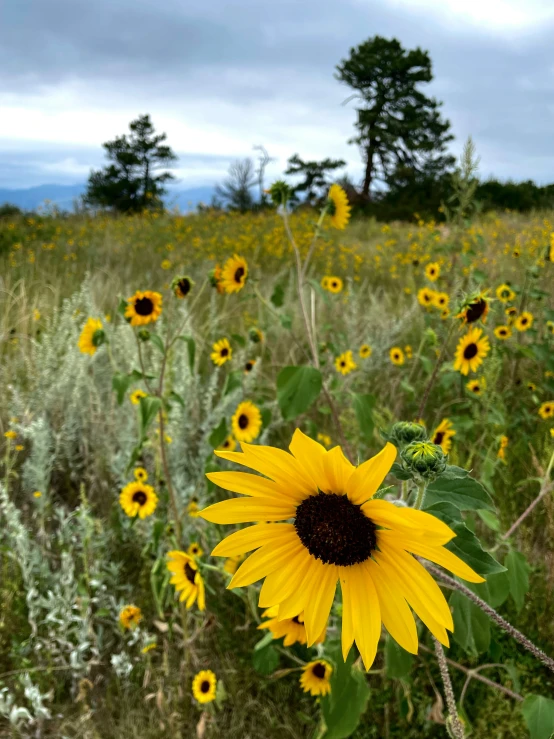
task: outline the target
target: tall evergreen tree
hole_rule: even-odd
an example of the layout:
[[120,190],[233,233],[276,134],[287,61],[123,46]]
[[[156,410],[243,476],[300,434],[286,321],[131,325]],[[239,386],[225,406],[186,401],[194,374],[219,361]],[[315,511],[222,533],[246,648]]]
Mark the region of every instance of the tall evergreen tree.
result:
[[361,105],[356,108],[357,116],[356,127],[358,134],[349,142],[359,144],[365,167],[362,194],[366,199],[370,198],[372,184],[379,179],[386,181],[399,167],[439,174],[454,163],[454,158],[446,154],[446,144],[454,137],[449,133],[450,123],[440,117],[440,103],[422,93],[418,88],[419,83],[429,83],[433,77],[429,53],[420,49],[405,50],[398,40],[376,36],[351,49],[349,58],[342,60],[337,67],[337,79],[357,91],[347,100],[358,99]]
[[298,154],[294,154],[287,162],[288,166],[284,174],[300,176],[304,179],[292,189],[294,195],[298,196],[299,193],[303,193],[307,202],[312,203],[324,197],[331,181],[329,175],[337,169],[345,166],[346,162],[342,160],[334,160],[329,158],[319,161],[303,161]]
[[177,158],[169,146],[162,143],[167,139],[166,134],[156,134],[149,115],[143,115],[129,124],[130,134],[117,137],[112,141],[103,144],[108,158],[112,163],[101,170],[91,172],[86,193],[84,199],[86,203],[95,207],[104,207],[120,212],[138,212],[148,209],[156,209],[162,207],[162,197],[166,191],[163,185],[175,177],[166,170]]

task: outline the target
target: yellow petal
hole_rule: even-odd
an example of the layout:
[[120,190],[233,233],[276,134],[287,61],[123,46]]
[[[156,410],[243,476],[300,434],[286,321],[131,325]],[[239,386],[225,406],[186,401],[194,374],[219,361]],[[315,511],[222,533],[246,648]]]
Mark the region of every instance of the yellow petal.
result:
[[346,488],[346,492],[350,500],[359,506],[374,495],[390,470],[397,454],[397,450],[394,444],[388,443],[379,453],[356,468],[349,478]]
[[345,494],[348,480],[355,468],[345,457],[340,447],[337,446],[325,453],[323,460],[323,464],[325,475],[329,485],[329,489],[322,491],[338,494]]
[[268,521],[281,521],[295,516],[296,506],[292,503],[277,501],[267,498],[255,497],[257,498],[243,498],[231,499],[214,504],[199,512],[199,516],[212,523],[227,524]]
[[342,633],[341,638],[343,659],[345,662],[354,641],[354,632],[350,591],[350,586],[347,574],[347,568],[340,568],[340,580],[342,596]]
[[381,632],[381,624],[380,605],[377,593],[368,569],[360,565],[354,565],[349,568],[348,577],[350,581],[350,596],[352,603],[352,615],[355,640],[361,655],[366,670],[370,669],[374,661]]
[[228,589],[249,585],[259,580],[283,566],[293,557],[299,552],[302,546],[300,541],[297,546],[291,545],[289,541],[285,541],[284,543],[276,545],[272,543],[257,550],[246,559],[239,567],[228,586]]
[[454,532],[445,524],[437,518],[424,512],[397,506],[388,501],[380,500],[370,500],[361,506],[362,512],[375,523],[382,527],[396,532],[398,541],[405,537],[421,538],[426,542],[436,546],[448,541],[455,536]]
[[259,606],[263,608],[281,603],[287,599],[296,591],[301,589],[301,585],[313,560],[308,552],[303,548],[301,552],[279,571],[274,572],[267,576],[260,591],[259,602]]
[[287,536],[292,542],[296,536],[293,524],[282,524],[278,523],[272,524],[262,523],[242,529],[231,534],[219,543],[212,552],[212,556],[222,556],[229,557],[239,555],[260,547],[269,542],[284,540]]
[[479,575],[460,558],[448,550],[441,546],[435,546],[420,541],[412,540],[405,540],[402,545],[404,549],[424,558],[441,566],[450,571],[459,577],[467,581],[477,583],[483,582],[486,580]]
[[206,476],[210,481],[222,488],[229,491],[255,497],[263,497],[279,499],[284,499],[293,497],[287,491],[281,489],[276,483],[261,476],[242,472],[230,471],[220,472],[207,473]]
[[302,466],[305,471],[313,481],[315,488],[321,490],[325,490],[329,484],[325,474],[323,462],[326,453],[326,449],[320,444],[304,434],[300,429],[296,429],[289,447],[290,451]]
[[317,585],[320,574],[320,570],[318,566],[318,561],[311,555],[309,555],[309,564],[297,590],[286,599],[279,604],[279,619],[293,618],[305,610],[306,605],[310,599],[313,588]]
[[335,596],[336,586],[339,574],[338,569],[335,565],[320,563],[317,587],[316,585],[312,591],[311,598],[307,601],[304,613],[304,620],[306,631],[308,647],[312,646],[320,636],[328,620],[333,601]]
[[288,490],[301,498],[306,497],[316,492],[313,481],[293,455],[280,449],[268,446],[264,446],[242,443],[241,446],[247,458],[249,466],[276,481],[283,489]]
[[418,639],[416,626],[412,613],[396,583],[388,575],[375,561],[368,560],[365,564],[369,571],[377,591],[383,624],[393,639],[407,651],[416,654],[418,650]]

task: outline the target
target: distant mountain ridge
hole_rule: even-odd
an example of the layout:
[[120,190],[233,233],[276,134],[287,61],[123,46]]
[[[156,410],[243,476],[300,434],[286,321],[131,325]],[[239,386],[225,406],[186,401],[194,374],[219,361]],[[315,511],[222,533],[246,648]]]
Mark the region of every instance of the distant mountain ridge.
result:
[[[45,204],[46,199],[64,211],[72,211],[75,200],[85,192],[86,184],[65,185],[51,184],[44,184],[23,189],[16,189],[0,188],[0,206],[6,203],[15,205],[24,210],[32,211]],[[199,186],[199,187],[180,190],[173,188],[169,189],[165,201],[168,208],[178,207],[179,211],[186,212],[194,211],[200,203],[210,204],[216,188],[209,186]]]

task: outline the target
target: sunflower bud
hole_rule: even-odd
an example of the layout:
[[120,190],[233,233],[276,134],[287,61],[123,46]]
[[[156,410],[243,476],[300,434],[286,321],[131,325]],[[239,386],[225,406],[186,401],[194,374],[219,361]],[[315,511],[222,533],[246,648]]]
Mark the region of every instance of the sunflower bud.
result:
[[256,344],[261,343],[263,340],[263,335],[261,331],[259,329],[255,328],[251,328],[249,331],[249,340]]
[[413,442],[419,442],[426,441],[428,438],[427,432],[424,426],[420,424],[411,422],[397,422],[392,428],[388,436],[388,440],[401,449]]
[[177,298],[182,299],[186,298],[189,294],[194,286],[194,281],[189,277],[185,275],[178,275],[172,280],[171,287],[174,293]]
[[441,447],[430,442],[417,441],[409,444],[406,448],[401,451],[401,456],[404,468],[413,475],[414,479],[427,482],[431,482],[446,469],[446,458]]
[[146,329],[140,329],[137,333],[137,335],[140,341],[145,342],[149,341],[150,339],[150,333],[151,332]]
[[290,186],[286,182],[279,180],[272,184],[269,189],[269,194],[275,206],[284,205],[290,200],[292,193]]
[[92,337],[92,344],[96,347],[100,346],[106,342],[106,337],[105,333],[103,329],[97,329],[94,333]]

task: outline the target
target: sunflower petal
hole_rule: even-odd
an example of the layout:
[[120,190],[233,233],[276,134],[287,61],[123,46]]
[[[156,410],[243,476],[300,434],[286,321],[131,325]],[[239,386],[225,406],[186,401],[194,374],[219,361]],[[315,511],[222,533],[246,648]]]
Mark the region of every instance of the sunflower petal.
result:
[[309,557],[309,564],[297,590],[279,604],[279,619],[289,618],[293,618],[305,610],[306,604],[309,602],[313,588],[317,585],[320,574],[320,570],[318,566],[318,562],[311,554]]
[[279,499],[286,499],[291,496],[284,491],[274,482],[264,477],[243,472],[231,471],[217,472],[207,473],[206,476],[211,482],[224,489],[233,492],[255,497],[263,497]]
[[265,577],[266,575],[279,569],[287,563],[298,551],[291,550],[291,546],[289,540],[283,543],[278,545],[272,543],[257,550],[246,559],[240,566],[227,587],[231,589],[244,586],[249,585]]
[[440,545],[452,539],[456,535],[445,523],[430,514],[416,510],[397,506],[388,501],[380,500],[371,500],[360,506],[363,513],[375,523],[384,528],[389,529],[403,536],[422,538],[433,545]]
[[416,654],[418,650],[418,635],[413,615],[396,583],[388,575],[376,562],[369,560],[364,564],[368,569],[377,591],[381,610],[381,617],[385,627],[393,639],[408,652]]
[[[313,559],[303,547],[302,550],[283,567],[282,570],[274,572],[267,576],[260,591],[259,600],[259,606],[263,608],[283,602],[288,598],[296,591],[301,590],[301,586]],[[278,606],[274,606],[277,610],[276,617],[278,614]]]
[[376,589],[368,569],[355,564],[350,569],[348,576],[351,585],[350,596],[352,604],[352,615],[355,640],[361,655],[366,670],[370,669],[374,661],[381,632],[381,620],[380,605]]
[[330,488],[322,491],[338,494],[342,494],[346,492],[347,484],[349,478],[355,469],[345,456],[340,447],[337,446],[325,453],[323,460],[323,464],[325,475]]
[[227,524],[267,521],[279,521],[288,519],[295,515],[296,507],[293,503],[278,501],[264,497],[229,499],[212,505],[199,512],[199,516],[212,523]]
[[319,637],[327,622],[334,598],[339,573],[336,565],[320,564],[317,587],[315,587],[304,611],[304,620],[306,631],[308,648],[313,645]]
[[243,443],[241,447],[247,457],[249,466],[274,480],[297,497],[305,497],[317,491],[311,477],[293,455],[280,449],[269,446],[254,445]]
[[300,429],[296,429],[289,447],[291,452],[313,481],[316,489],[323,490],[328,486],[328,481],[325,474],[323,462],[326,451],[323,446],[306,435]]
[[288,539],[294,542],[295,536],[294,526],[291,524],[284,524],[276,523],[272,524],[260,523],[235,532],[231,534],[224,539],[216,546],[212,552],[212,556],[221,556],[230,557],[243,554],[250,551],[258,548],[270,542],[275,543]]
[[342,630],[341,639],[343,660],[346,661],[349,652],[354,642],[354,632],[352,612],[351,590],[346,568],[340,568],[340,580],[342,596]]
[[436,546],[424,543],[418,540],[405,540],[402,544],[404,549],[424,558],[441,566],[450,571],[459,577],[467,581],[477,583],[483,582],[486,580],[479,575],[460,558],[448,550],[441,546]]
[[346,492],[350,500],[357,505],[360,505],[366,501],[374,495],[390,470],[397,455],[397,448],[392,444],[388,442],[379,453],[356,468],[349,478],[346,487]]

